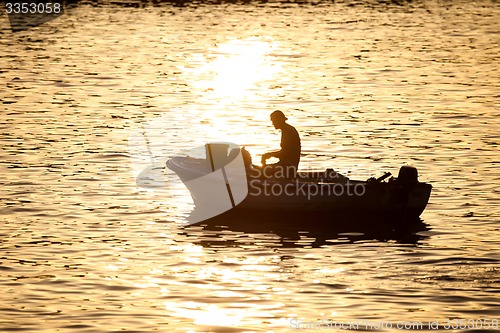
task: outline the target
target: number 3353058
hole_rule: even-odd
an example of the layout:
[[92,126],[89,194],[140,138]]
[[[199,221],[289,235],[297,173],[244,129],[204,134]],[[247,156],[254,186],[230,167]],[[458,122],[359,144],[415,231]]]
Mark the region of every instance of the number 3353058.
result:
[[62,12],[62,8],[60,3],[24,3],[16,2],[14,3],[6,2],[5,7],[6,5],[6,10],[7,14],[57,14]]

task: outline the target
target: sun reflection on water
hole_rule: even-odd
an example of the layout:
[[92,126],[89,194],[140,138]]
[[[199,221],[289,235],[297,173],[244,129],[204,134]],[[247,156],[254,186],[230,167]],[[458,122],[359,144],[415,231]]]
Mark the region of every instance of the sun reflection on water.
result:
[[[164,302],[163,305],[168,311],[180,317],[188,318],[193,320],[193,324],[198,325],[236,327],[241,327],[244,325],[258,325],[264,322],[270,323],[272,315],[269,312],[275,312],[284,305],[279,303],[258,306],[242,303],[231,303],[231,307],[223,307],[219,305],[190,301],[185,302]],[[272,322],[277,321],[273,319]]]
[[[283,69],[283,64],[275,59],[272,55],[279,46],[276,42],[263,38],[232,39],[225,43],[218,44],[210,50],[208,56],[193,55],[190,62],[193,66],[184,69],[184,75],[198,97],[195,101],[195,110],[191,111],[197,114],[198,124],[194,124],[199,133],[204,133],[205,137],[215,140],[232,142],[242,145],[251,145],[257,142],[270,142],[277,140],[267,128],[263,131],[263,126],[269,126],[269,96],[275,92],[270,87],[274,85],[275,78]],[[262,153],[260,148],[256,153]]]
[[[264,281],[281,280],[288,274],[283,272],[280,259],[276,256],[236,257],[228,256],[222,260],[227,267],[220,267],[204,264],[199,266],[197,271],[186,271],[184,267],[176,267],[172,273],[176,280],[169,280],[168,283],[186,279],[194,279],[200,283],[190,284],[200,290],[201,294],[195,297],[185,297],[185,301],[166,301],[162,303],[169,316],[186,320],[196,325],[224,327],[246,327],[250,325],[266,325],[270,327],[282,324],[287,314],[284,304],[272,298],[276,295],[289,295],[291,291],[285,286],[277,288]],[[205,260],[205,251],[201,248],[191,244],[187,244],[176,247],[184,262],[190,262],[193,257]],[[253,289],[254,293],[250,298],[246,292]],[[233,286],[228,289],[225,285]]]
[[251,100],[256,93],[257,89],[252,89],[263,82],[270,79],[282,69],[279,63],[268,61],[269,54],[275,46],[271,42],[262,40],[257,38],[250,38],[242,40],[235,39],[223,44],[217,44],[215,49],[211,52],[216,56],[214,60],[206,62],[200,67],[193,69],[192,74],[200,80],[192,80],[191,85],[195,88],[206,93],[204,97],[209,100],[216,100],[220,104],[233,104],[244,99]]

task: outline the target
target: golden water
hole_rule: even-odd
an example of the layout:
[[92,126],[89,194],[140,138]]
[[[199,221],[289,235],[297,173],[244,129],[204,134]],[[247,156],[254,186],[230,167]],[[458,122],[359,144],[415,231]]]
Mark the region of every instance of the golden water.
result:
[[[81,5],[56,20],[26,32],[11,33],[3,13],[0,23],[1,173],[0,331],[63,332],[182,332],[291,331],[291,319],[303,321],[333,320],[337,322],[366,319],[374,322],[431,321],[450,319],[500,319],[499,152],[499,7],[495,1],[419,1],[393,5],[368,3],[308,5],[259,4],[129,8]],[[320,245],[306,231],[293,241],[271,233],[210,232],[199,229],[183,230],[178,224],[191,207],[189,197],[166,195],[158,190],[137,188],[131,171],[129,137],[153,124],[164,132],[150,141],[165,148],[165,156],[218,139],[245,145],[257,159],[265,151],[279,147],[279,135],[269,123],[269,112],[281,108],[301,133],[304,155],[300,166],[312,169],[331,167],[362,180],[410,163],[419,169],[420,179],[435,186],[423,219],[430,229],[405,242],[336,236]]]

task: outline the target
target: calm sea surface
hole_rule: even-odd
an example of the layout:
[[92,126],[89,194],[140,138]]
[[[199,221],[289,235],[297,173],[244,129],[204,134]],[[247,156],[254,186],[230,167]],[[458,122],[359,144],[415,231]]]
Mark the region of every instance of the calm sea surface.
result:
[[[400,5],[386,5],[371,1],[313,5],[273,4],[229,4],[176,7],[167,4],[157,7],[134,8],[112,5],[96,7],[82,4],[56,20],[30,30],[12,33],[4,13],[0,20],[0,332],[285,332],[323,321],[342,323],[353,321],[389,324],[438,322],[440,330],[446,331],[446,319],[482,320],[483,327],[500,319],[500,161],[499,148],[500,102],[500,9],[496,1],[473,1],[402,1]],[[428,229],[405,239],[375,239],[363,234],[330,235],[320,241],[305,231],[290,239],[271,233],[220,232],[181,227],[192,206],[187,193],[137,187],[134,178],[148,156],[156,161],[212,140],[225,140],[245,145],[258,161],[262,152],[279,147],[279,134],[270,124],[268,114],[277,108],[284,111],[303,136],[302,168],[319,170],[331,167],[360,180],[410,164],[418,167],[420,180],[434,185],[430,203],[421,217]]]

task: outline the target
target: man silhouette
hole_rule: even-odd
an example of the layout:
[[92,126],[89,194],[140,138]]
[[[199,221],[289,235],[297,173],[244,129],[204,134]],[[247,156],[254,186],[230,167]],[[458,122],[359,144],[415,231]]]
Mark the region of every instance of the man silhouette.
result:
[[[270,152],[263,154],[261,160],[263,168],[272,168],[273,170],[267,174],[276,174],[279,168],[280,169],[285,172],[285,178],[293,177],[297,169],[300,160],[301,142],[298,132],[294,127],[286,123],[287,118],[282,111],[276,110],[270,116],[272,122],[275,128],[281,130],[281,150],[273,152]],[[279,162],[275,164],[269,165],[266,164],[266,160],[272,157],[278,158]],[[292,175],[290,172],[291,169]]]

